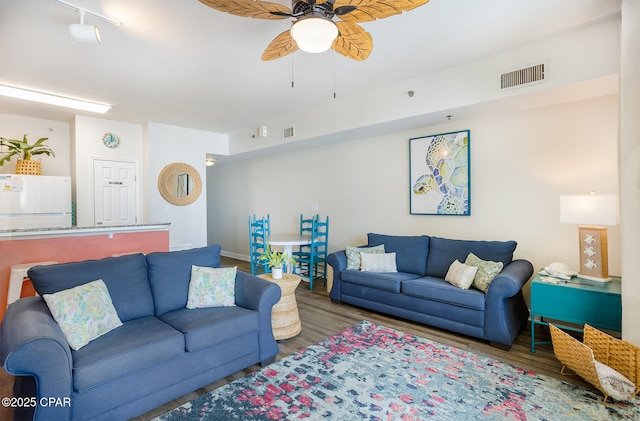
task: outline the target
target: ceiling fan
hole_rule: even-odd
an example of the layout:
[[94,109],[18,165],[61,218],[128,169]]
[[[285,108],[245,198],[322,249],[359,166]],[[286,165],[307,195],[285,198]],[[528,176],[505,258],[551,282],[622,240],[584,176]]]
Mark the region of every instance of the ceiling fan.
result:
[[[371,21],[384,18],[410,10],[427,3],[430,0],[292,0],[292,8],[273,2],[254,0],[198,0],[204,4],[217,10],[239,16],[266,19],[294,19],[291,29],[283,32],[274,39],[265,50],[261,60],[271,60],[283,57],[300,49],[309,52],[322,52],[330,48],[349,58],[360,61],[367,59],[373,48],[372,36],[356,23]],[[339,17],[342,21],[332,22],[335,16]]]

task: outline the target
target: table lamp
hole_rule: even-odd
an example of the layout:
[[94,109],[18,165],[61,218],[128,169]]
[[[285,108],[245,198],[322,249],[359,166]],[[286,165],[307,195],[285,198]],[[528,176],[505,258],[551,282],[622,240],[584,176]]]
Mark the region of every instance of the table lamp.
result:
[[616,195],[598,195],[593,193],[588,195],[564,195],[560,197],[560,217],[561,223],[579,224],[578,230],[579,234],[580,266],[578,276],[586,279],[603,282],[607,282],[611,280],[608,273],[608,255],[607,228],[601,225],[618,225],[618,200]]

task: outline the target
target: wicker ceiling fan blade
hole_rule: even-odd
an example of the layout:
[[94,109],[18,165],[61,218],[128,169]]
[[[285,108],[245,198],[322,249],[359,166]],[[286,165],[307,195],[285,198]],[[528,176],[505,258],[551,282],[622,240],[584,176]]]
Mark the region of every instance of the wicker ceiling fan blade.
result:
[[250,17],[254,18],[275,20],[288,18],[292,12],[290,8],[279,4],[265,1],[241,0],[200,0],[200,2],[214,9],[231,14],[244,17]]
[[269,45],[265,50],[262,56],[262,61],[267,61],[277,59],[288,55],[298,50],[298,46],[294,39],[291,37],[291,33],[289,29],[288,29],[277,36]]
[[349,58],[359,61],[367,60],[373,48],[373,43],[371,35],[360,26],[354,23],[346,22],[336,22],[339,32],[339,34],[332,46],[335,51]]
[[334,8],[349,6],[357,6],[357,8],[349,13],[339,16],[343,21],[352,22],[363,22],[372,21],[377,19],[381,19],[407,11],[425,4],[430,0],[335,0]]

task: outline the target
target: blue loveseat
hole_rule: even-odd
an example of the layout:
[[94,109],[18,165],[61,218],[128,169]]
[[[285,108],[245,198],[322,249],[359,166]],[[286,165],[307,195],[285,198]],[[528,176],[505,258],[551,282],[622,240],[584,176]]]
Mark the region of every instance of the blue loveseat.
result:
[[[532,264],[525,260],[513,260],[516,242],[454,240],[430,236],[394,236],[369,233],[367,247],[383,245],[386,253],[396,253],[397,272],[373,272],[357,270],[347,270],[347,257],[344,250],[330,254],[326,260],[333,270],[333,276],[330,297],[333,302],[350,304],[486,340],[496,347],[510,348],[515,338],[526,323],[529,313],[522,294],[522,288],[533,274]],[[456,260],[464,263],[470,252],[485,261],[503,262],[504,267],[497,277],[492,280],[486,293],[475,288],[461,289],[444,280],[451,264]]]
[[220,244],[184,251],[129,255],[98,260],[34,267],[28,272],[37,292],[42,296],[100,279],[104,281],[122,325],[90,342],[76,351],[71,348],[43,299],[39,297],[24,298],[10,305],[0,327],[0,356],[8,373],[17,376],[14,386],[15,396],[36,396],[34,400],[22,400],[27,414],[18,412],[15,419],[23,419],[33,409],[37,420],[84,420],[93,419],[116,420],[133,417],[256,363],[267,364],[274,360],[279,350],[272,333],[271,308],[280,299],[281,291],[277,285],[238,271],[235,280],[235,306],[186,309],[186,305],[192,266],[220,267]]

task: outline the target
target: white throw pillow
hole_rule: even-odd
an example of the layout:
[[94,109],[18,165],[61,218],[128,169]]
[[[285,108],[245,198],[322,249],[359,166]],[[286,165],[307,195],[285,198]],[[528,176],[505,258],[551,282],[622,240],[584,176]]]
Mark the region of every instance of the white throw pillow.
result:
[[474,266],[465,265],[457,260],[455,260],[450,266],[445,278],[446,281],[455,286],[462,289],[468,289],[473,282],[478,268]]
[[361,271],[376,272],[397,272],[396,259],[396,253],[368,253],[360,252],[361,263],[360,265]]
[[77,351],[91,341],[122,325],[111,299],[107,288],[103,280],[99,279],[94,281],[52,294],[44,294],[43,297],[54,319],[60,327],[71,348]]
[[636,388],[635,384],[620,373],[612,368],[595,360],[594,361],[597,373],[603,388],[607,391],[608,395],[619,401],[626,401],[632,396]]
[[235,283],[237,267],[220,268],[202,267],[193,265],[192,269],[188,293],[188,299],[186,308],[190,309],[212,307],[235,306]]

